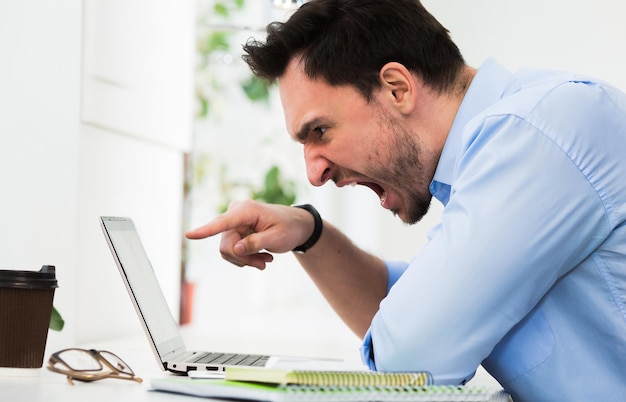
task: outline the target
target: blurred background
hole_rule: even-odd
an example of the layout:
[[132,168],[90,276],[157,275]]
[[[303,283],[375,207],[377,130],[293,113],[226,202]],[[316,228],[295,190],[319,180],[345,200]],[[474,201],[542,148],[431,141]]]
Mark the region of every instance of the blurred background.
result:
[[[388,260],[408,260],[425,244],[427,231],[436,223],[442,207],[435,201],[428,216],[419,224],[408,227],[381,208],[371,190],[357,188],[311,187],[306,180],[301,147],[287,136],[276,89],[254,79],[241,59],[241,44],[251,37],[262,38],[265,24],[289,17],[291,1],[239,0],[26,0],[0,2],[0,232],[0,269],[38,269],[42,264],[56,265],[59,284],[54,303],[66,320],[65,330],[48,336],[49,351],[142,332],[98,224],[99,215],[120,215],[133,217],[175,318],[195,334],[192,342],[230,340],[273,339],[277,353],[296,353],[304,344],[312,354],[358,358],[359,340],[337,318],[290,254],[281,255],[264,271],[235,267],[220,259],[217,239],[186,242],[182,233],[217,216],[231,200],[250,198],[287,203],[313,203],[324,217],[346,232],[358,245]],[[477,0],[469,2],[424,0],[424,4],[450,31],[470,65],[477,67],[491,55],[512,70],[526,66],[569,70],[596,75],[626,90],[626,59],[622,52],[626,29],[620,21],[626,10],[622,2],[566,0],[541,1]]]

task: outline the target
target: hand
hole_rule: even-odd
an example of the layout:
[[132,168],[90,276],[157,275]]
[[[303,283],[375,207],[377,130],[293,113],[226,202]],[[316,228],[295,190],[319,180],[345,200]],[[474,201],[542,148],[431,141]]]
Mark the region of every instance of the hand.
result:
[[290,251],[307,240],[313,231],[314,222],[310,213],[301,209],[282,205],[268,204],[252,201],[232,202],[225,213],[203,226],[185,233],[188,239],[201,239],[222,233],[220,248],[221,255],[226,260],[238,266],[251,266],[263,270],[268,262],[274,261],[271,253],[282,253]]

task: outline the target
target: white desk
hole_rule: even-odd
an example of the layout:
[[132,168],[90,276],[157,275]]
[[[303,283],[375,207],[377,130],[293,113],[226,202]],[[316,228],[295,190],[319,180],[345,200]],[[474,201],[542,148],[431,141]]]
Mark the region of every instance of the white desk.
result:
[[[49,354],[44,357],[44,366],[39,372],[39,376],[27,377],[0,376],[0,401],[23,402],[94,402],[98,401],[125,402],[193,401],[193,397],[150,391],[150,379],[162,377],[172,374],[161,371],[145,336],[141,331],[130,337],[99,342],[87,345],[77,345],[80,347],[109,350],[122,358],[144,382],[138,383],[131,381],[108,379],[87,383],[76,381],[71,386],[63,375],[51,372],[45,368]],[[296,355],[295,350],[303,350],[306,356],[319,357],[336,357],[344,359],[346,354],[350,360],[352,354],[356,360],[358,354],[350,340],[343,342],[335,342],[331,347],[327,347],[324,339],[316,341],[312,338],[296,340],[281,338],[280,333],[285,333],[284,329],[277,329],[274,334],[261,330],[256,335],[237,327],[237,323],[224,329],[231,335],[218,334],[206,335],[202,330],[198,331],[193,328],[186,328],[182,330],[188,349],[207,349],[204,345],[209,344],[216,350],[231,352]]]
[[41,401],[52,402],[67,402],[112,401],[119,402],[134,401],[138,402],[147,401],[172,401],[172,396],[167,394],[148,391],[150,378],[159,377],[165,375],[159,368],[149,349],[147,341],[143,338],[143,347],[130,347],[131,342],[121,349],[118,342],[112,342],[116,347],[105,345],[108,343],[103,341],[103,347],[116,353],[129,364],[138,376],[144,379],[144,383],[129,381],[109,379],[88,383],[74,381],[75,386],[70,385],[64,376],[50,371],[45,368],[49,356],[45,356],[44,368],[40,370],[38,376],[24,377],[0,376],[0,400],[14,402],[37,402]]
[[[0,401],[23,402],[94,402],[98,401],[125,402],[158,402],[162,401],[175,402],[192,401],[198,399],[193,397],[150,391],[150,379],[171,375],[161,371],[143,333],[139,332],[135,336],[85,345],[77,345],[82,347],[109,350],[122,358],[144,382],[140,384],[133,381],[107,379],[89,383],[75,381],[73,386],[68,383],[65,376],[48,371],[45,367],[49,355],[45,356],[44,366],[36,377],[14,377],[0,376]],[[348,336],[338,339],[329,328],[318,328],[318,333],[308,329],[302,333],[310,333],[310,337],[301,337],[294,339],[285,335],[284,329],[277,329],[273,332],[258,331],[255,335],[235,326],[226,329],[229,335],[208,335],[201,330],[190,328],[183,329],[183,335],[189,349],[197,349],[208,343],[217,350],[235,352],[342,358],[348,368],[360,364],[358,353],[358,342]],[[498,388],[497,383],[481,368],[474,379],[470,383],[474,385],[485,385]]]

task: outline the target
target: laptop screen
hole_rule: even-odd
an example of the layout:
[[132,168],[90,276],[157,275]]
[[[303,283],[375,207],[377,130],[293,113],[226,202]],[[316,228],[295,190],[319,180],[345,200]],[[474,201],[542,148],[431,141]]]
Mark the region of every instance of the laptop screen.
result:
[[180,352],[184,349],[178,326],[172,315],[142,244],[132,220],[128,218],[112,217],[100,217],[106,237],[119,269],[136,309],[143,320],[144,327],[155,346],[162,361],[166,360],[169,355]]

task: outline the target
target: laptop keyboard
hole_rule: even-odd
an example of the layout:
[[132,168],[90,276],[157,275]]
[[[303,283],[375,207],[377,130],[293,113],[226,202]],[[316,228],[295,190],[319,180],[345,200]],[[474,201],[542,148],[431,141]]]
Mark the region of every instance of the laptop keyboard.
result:
[[241,354],[223,353],[206,353],[199,356],[193,363],[206,364],[233,365],[258,366],[264,366],[268,360],[270,356],[260,355]]

